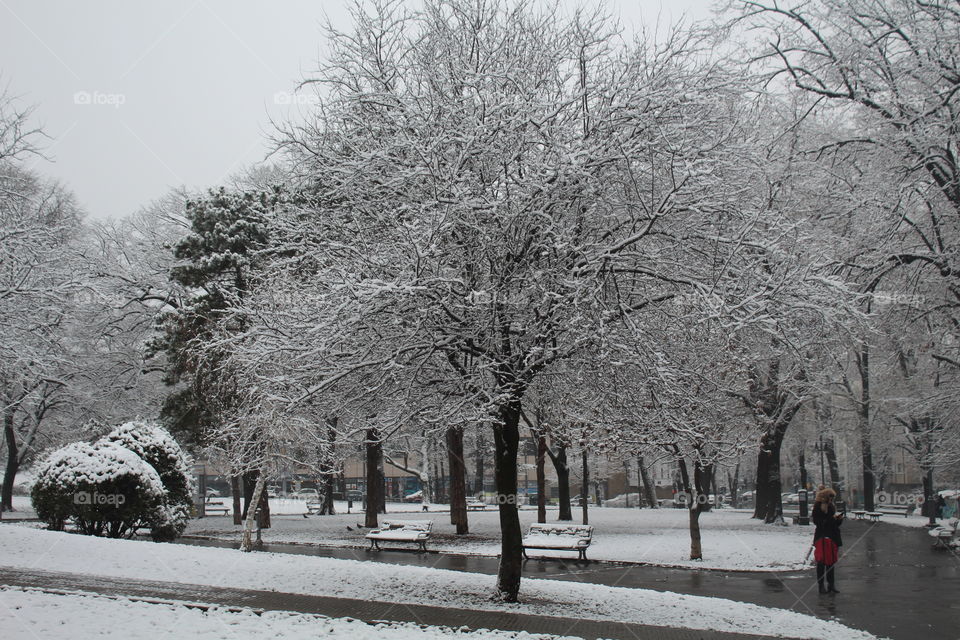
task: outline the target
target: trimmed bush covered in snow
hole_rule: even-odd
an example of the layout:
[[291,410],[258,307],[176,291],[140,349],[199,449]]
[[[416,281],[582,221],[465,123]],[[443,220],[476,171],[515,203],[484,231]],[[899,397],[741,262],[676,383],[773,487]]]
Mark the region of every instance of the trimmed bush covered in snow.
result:
[[167,431],[155,424],[142,421],[132,421],[118,427],[104,437],[102,441],[116,443],[132,451],[154,468],[162,481],[166,494],[164,505],[155,515],[150,524],[152,538],[157,541],[171,541],[180,536],[185,528],[189,517],[192,504],[192,485],[190,471],[190,462],[179,445]]
[[39,465],[31,494],[33,505],[39,518],[53,529],[60,530],[68,518],[72,518],[78,531],[90,535],[117,537],[132,536],[138,528],[156,519],[164,506],[165,492],[162,481],[155,469],[132,451],[116,443],[102,441],[95,444],[81,442],[68,445],[54,452]]

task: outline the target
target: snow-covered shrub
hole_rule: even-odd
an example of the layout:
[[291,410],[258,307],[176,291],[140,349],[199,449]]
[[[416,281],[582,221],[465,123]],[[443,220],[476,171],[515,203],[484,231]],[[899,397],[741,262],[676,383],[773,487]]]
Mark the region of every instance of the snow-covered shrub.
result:
[[190,471],[190,461],[179,445],[167,431],[156,424],[142,421],[132,421],[118,427],[102,438],[103,442],[117,443],[135,453],[154,468],[162,481],[166,493],[165,502],[150,521],[151,535],[155,541],[171,541],[180,536],[185,528],[189,517],[192,504],[192,481]]
[[53,529],[60,530],[68,518],[72,518],[79,532],[90,535],[121,537],[133,535],[137,528],[150,522],[164,505],[165,493],[161,479],[155,470],[135,453],[115,443],[102,441],[95,444],[81,442],[70,444],[54,452],[39,465],[31,494],[33,505],[39,518]]

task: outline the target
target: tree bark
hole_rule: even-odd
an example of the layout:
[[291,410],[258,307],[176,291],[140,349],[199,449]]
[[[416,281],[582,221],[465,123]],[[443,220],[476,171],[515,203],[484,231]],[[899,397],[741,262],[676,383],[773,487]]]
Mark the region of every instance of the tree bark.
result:
[[335,515],[334,495],[335,491],[335,484],[338,473],[335,468],[336,464],[336,457],[335,446],[337,433],[336,428],[338,424],[338,416],[327,417],[327,432],[329,449],[325,452],[321,452],[324,469],[322,477],[324,495],[320,513],[322,515]]
[[776,428],[771,432],[766,433],[762,436],[760,449],[758,454],[756,500],[754,518],[762,519],[768,524],[782,518],[782,514],[780,466],[780,453],[785,426],[781,428]]
[[800,488],[806,490],[808,483],[805,453],[801,442],[801,448],[799,454],[800,485]]
[[870,409],[871,407],[869,365],[869,347],[864,344],[857,356],[857,361],[861,382],[861,391],[858,409],[858,424],[861,440],[864,509],[868,511],[874,511],[875,476],[871,443]]
[[566,444],[561,442],[556,447],[556,454],[548,448],[547,452],[555,468],[558,480],[559,502],[559,514],[558,519],[561,521],[572,521],[572,513],[570,501],[570,483],[569,478],[570,474],[567,459],[567,449]]
[[536,471],[538,495],[537,508],[537,523],[546,523],[546,489],[545,462],[547,454],[547,445],[546,438],[541,432],[535,432],[534,435],[537,445]]
[[[243,475],[244,503],[242,514],[242,519],[248,519],[251,504],[258,504],[260,511],[259,524],[260,528],[270,528],[270,518],[268,497],[265,492],[261,492],[260,496],[256,497],[255,492],[256,488],[260,481],[260,471],[252,471]],[[254,514],[258,510],[255,507]]]
[[625,485],[624,487],[625,505],[626,508],[630,508],[630,497],[629,486],[630,476],[629,461],[624,459],[623,465],[624,469]]
[[738,461],[732,475],[728,473],[728,488],[730,492],[731,506],[733,508],[738,508],[739,504],[739,482],[740,464]]
[[589,477],[588,454],[586,447],[582,447],[582,470],[581,493],[582,524],[586,525],[589,524],[588,510],[589,492]]
[[928,523],[931,527],[936,525],[936,500],[933,488],[933,469],[929,469],[922,475],[922,483],[924,500],[921,511],[921,514],[928,517]]
[[[257,521],[257,510],[247,508],[248,513],[245,518],[244,529],[241,543],[240,550],[245,552],[249,552],[253,550],[253,540],[252,536],[255,522]],[[256,482],[252,492],[250,504],[255,504],[260,503],[265,496],[264,488],[266,483],[266,474],[261,472],[255,472],[246,475],[256,475]]]
[[469,533],[469,529],[466,502],[466,467],[464,463],[463,430],[458,427],[448,427],[446,434],[449,468],[451,477],[450,488],[450,510],[451,524],[456,526],[456,534],[461,535]]
[[479,498],[484,492],[484,484],[485,466],[484,449],[485,443],[482,436],[482,432],[478,428],[475,446],[476,444],[475,459],[475,467],[474,494]]
[[824,450],[828,465],[830,477],[830,485],[837,493],[838,497],[842,495],[843,486],[840,477],[839,465],[834,445],[833,438],[824,439]]
[[366,492],[365,527],[372,528],[378,528],[378,514],[380,510],[381,498],[383,487],[381,467],[383,455],[382,450],[382,444],[379,433],[376,427],[371,427],[366,430],[366,437],[364,442],[366,454]]
[[241,499],[241,479],[239,475],[235,475],[230,477],[231,483],[231,489],[233,513],[233,521],[234,525],[239,525],[243,523],[243,515]]
[[652,508],[658,508],[658,503],[655,491],[649,475],[649,471],[645,465],[643,455],[637,457],[637,460],[639,472],[644,489],[647,504]]
[[692,484],[685,460],[678,458],[678,464],[683,488],[687,496],[688,521],[690,540],[690,560],[702,560],[702,550],[701,531],[699,525],[699,518],[706,504],[707,493],[705,489],[706,475],[705,471],[699,462],[694,462],[694,475]]
[[495,471],[497,498],[501,531],[501,555],[497,579],[497,588],[500,598],[507,602],[517,602],[522,572],[522,532],[518,515],[517,494],[517,458],[519,443],[520,398],[513,397],[500,408],[498,419],[494,426],[495,460]]
[[4,410],[4,436],[7,446],[7,461],[3,479],[2,494],[0,498],[0,512],[13,511],[12,502],[13,486],[19,465],[18,447],[14,425],[14,411],[11,407]]

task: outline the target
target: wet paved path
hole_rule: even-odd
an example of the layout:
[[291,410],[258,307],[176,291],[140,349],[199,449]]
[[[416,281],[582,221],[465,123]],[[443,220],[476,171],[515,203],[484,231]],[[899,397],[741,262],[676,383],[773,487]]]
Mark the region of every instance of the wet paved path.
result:
[[[954,552],[933,550],[925,529],[862,521],[849,521],[844,524],[844,551],[837,572],[839,594],[822,595],[817,592],[813,571],[780,573],[701,571],[608,563],[580,563],[569,561],[531,559],[524,564],[524,576],[578,581],[615,586],[651,589],[725,598],[796,611],[838,621],[844,624],[897,640],[960,639],[960,557]],[[492,574],[497,571],[497,560],[493,558],[399,551],[370,552],[354,549],[321,548],[304,545],[271,544],[263,550],[414,565]],[[191,541],[196,544],[222,544]]]
[[626,640],[757,640],[760,636],[753,636],[609,622],[577,620],[524,614],[466,610],[418,605],[412,605],[265,591],[232,589],[178,583],[146,581],[0,567],[0,584],[47,589],[55,592],[80,591],[111,596],[129,596],[149,600],[178,600],[263,610],[280,610],[323,615],[331,617],[350,617],[367,622],[386,621],[401,621],[440,626],[514,630],[561,635],[574,635],[586,638],[614,638]]

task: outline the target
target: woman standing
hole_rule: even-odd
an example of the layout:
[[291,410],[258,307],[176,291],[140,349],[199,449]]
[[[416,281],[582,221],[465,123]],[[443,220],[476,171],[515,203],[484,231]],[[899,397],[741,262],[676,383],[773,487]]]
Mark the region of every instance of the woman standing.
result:
[[838,513],[834,504],[836,494],[834,490],[821,487],[816,495],[812,517],[816,528],[814,536],[814,553],[817,566],[817,581],[820,594],[830,592],[839,593],[835,586],[835,566],[839,557],[839,547],[843,545],[840,530],[844,515]]

